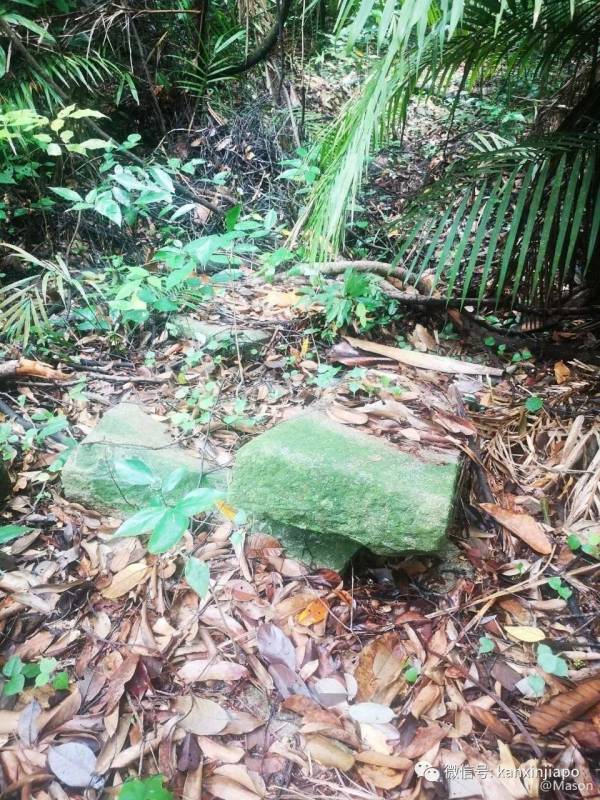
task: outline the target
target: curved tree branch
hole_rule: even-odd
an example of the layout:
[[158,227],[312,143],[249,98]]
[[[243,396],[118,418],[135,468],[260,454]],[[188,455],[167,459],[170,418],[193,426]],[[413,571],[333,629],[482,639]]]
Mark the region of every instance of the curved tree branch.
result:
[[278,17],[260,45],[255,48],[243,61],[223,68],[219,70],[211,76],[212,80],[234,76],[242,73],[250,69],[262,61],[267,57],[281,37],[286,22],[289,15],[292,4],[292,0],[280,0]]

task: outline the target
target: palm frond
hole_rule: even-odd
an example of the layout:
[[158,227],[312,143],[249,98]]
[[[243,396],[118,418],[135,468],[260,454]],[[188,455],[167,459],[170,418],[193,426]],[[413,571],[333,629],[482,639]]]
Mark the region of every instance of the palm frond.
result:
[[459,163],[440,181],[421,192],[405,217],[408,232],[396,260],[408,268],[408,279],[418,280],[435,262],[434,285],[444,279],[449,295],[457,285],[461,287],[463,300],[475,291],[480,300],[494,287],[497,302],[508,292],[513,302],[518,298],[545,300],[568,282],[586,275],[593,263],[593,255],[597,248],[600,223],[600,136],[588,134],[554,136],[534,142],[478,153]]

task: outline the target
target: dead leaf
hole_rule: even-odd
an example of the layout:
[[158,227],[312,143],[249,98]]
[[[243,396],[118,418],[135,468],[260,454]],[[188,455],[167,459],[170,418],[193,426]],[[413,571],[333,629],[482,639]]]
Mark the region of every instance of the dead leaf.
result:
[[289,638],[284,634],[282,630],[272,623],[264,623],[257,628],[256,637],[259,653],[270,665],[275,664],[282,664],[286,666],[293,672],[296,670],[296,658],[294,646]]
[[209,760],[232,764],[238,763],[244,757],[245,751],[242,747],[231,744],[226,745],[207,736],[197,736],[198,744],[205,757]]
[[412,760],[404,756],[398,755],[389,755],[373,751],[362,751],[356,755],[356,761],[376,766],[380,766],[398,770],[406,770],[412,767]]
[[369,701],[378,702],[388,705],[396,698],[400,691],[407,684],[402,673],[407,661],[406,650],[398,633],[387,633],[374,639],[362,650],[354,675],[358,685],[357,702]]
[[494,713],[488,709],[482,708],[470,702],[464,709],[483,726],[491,731],[497,737],[505,741],[512,741],[513,734],[509,727],[500,721]]
[[200,681],[221,680],[227,682],[233,682],[241,679],[247,677],[248,671],[245,667],[225,660],[194,660],[188,662],[176,672],[182,681],[188,684]]
[[50,747],[48,751],[48,765],[50,769],[63,784],[70,787],[87,787],[92,786],[96,763],[96,757],[90,747],[78,742],[69,742],[61,745]]
[[351,345],[364,351],[378,354],[395,360],[408,366],[440,372],[477,375],[499,376],[503,374],[502,369],[492,367],[442,356],[434,355],[403,349],[346,336],[345,338]]
[[325,601],[319,598],[313,601],[297,615],[297,620],[301,625],[308,626],[317,624],[326,620],[329,612],[329,606]]
[[354,766],[355,758],[350,749],[339,742],[317,734],[318,735],[306,736],[306,752],[316,761],[323,766],[336,768],[346,772],[350,770]]
[[529,717],[529,723],[540,733],[545,735],[567,723],[577,719],[600,701],[600,678],[594,678],[579,684],[573,691],[564,692],[554,697],[547,703],[534,710]]
[[412,702],[411,707],[411,714],[417,719],[429,711],[432,707],[438,703],[442,695],[442,689],[433,683],[429,683],[420,690]]
[[480,507],[494,519],[527,544],[534,550],[543,555],[549,555],[552,551],[552,544],[540,524],[529,514],[510,511],[492,503],[481,503]]
[[116,599],[124,595],[143,584],[151,574],[151,568],[143,561],[129,565],[115,575],[111,583],[100,592],[106,599]]
[[543,641],[546,637],[543,631],[538,628],[531,626],[505,626],[504,629],[508,635],[520,641],[531,643]]
[[38,721],[41,711],[41,707],[37,700],[33,699],[21,712],[18,721],[17,731],[20,739],[26,747],[32,747],[37,740],[39,734]]
[[554,371],[557,384],[562,384],[566,382],[569,378],[571,374],[571,371],[567,365],[561,360],[554,363]]
[[396,772],[388,768],[384,767],[368,765],[362,765],[356,768],[361,777],[367,784],[371,784],[377,788],[385,790],[391,790],[397,788],[404,781],[404,772]]
[[187,732],[202,735],[218,734],[225,729],[230,720],[228,712],[216,703],[205,698],[194,696],[182,696],[174,698],[173,707],[176,712],[182,715],[177,724]]
[[340,405],[332,405],[327,408],[327,414],[336,421],[345,424],[363,425],[368,423],[369,420],[368,415],[362,412],[353,410]]

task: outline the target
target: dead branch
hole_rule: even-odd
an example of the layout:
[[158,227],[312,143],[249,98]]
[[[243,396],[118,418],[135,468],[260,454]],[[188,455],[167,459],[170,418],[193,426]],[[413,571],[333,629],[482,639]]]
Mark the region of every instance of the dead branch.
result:
[[48,380],[62,381],[69,380],[70,376],[63,372],[55,369],[44,363],[27,359],[18,359],[0,363],[0,380],[5,380],[14,378],[31,377],[42,378]]

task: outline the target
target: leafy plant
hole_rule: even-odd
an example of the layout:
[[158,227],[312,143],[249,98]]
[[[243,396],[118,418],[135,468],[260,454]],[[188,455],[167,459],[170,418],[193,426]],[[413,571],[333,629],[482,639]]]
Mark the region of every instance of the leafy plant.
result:
[[482,636],[479,640],[479,647],[478,654],[481,655],[487,654],[493,651],[495,647],[494,641],[488,637]]
[[16,655],[8,659],[2,670],[2,674],[9,679],[3,685],[3,693],[8,696],[18,694],[25,688],[26,680],[33,680],[35,687],[41,687],[51,683],[54,689],[61,690],[68,688],[69,682],[68,673],[64,671],[56,673],[58,662],[53,658],[43,658],[38,662],[25,663]]
[[189,469],[177,468],[165,481],[160,481],[150,467],[137,457],[118,461],[115,465],[115,476],[119,486],[125,490],[128,486],[157,486],[158,496],[155,502],[137,512],[123,523],[114,534],[118,537],[125,537],[149,534],[148,551],[155,554],[163,553],[176,546],[188,528],[192,517],[211,510],[217,501],[223,497],[223,493],[209,488],[197,488],[187,492],[179,499],[169,502],[169,496],[178,493],[184,484],[189,483],[190,476]]
[[544,402],[542,398],[536,395],[531,395],[525,402],[525,408],[531,413],[536,413],[540,411],[544,406]]
[[331,334],[348,325],[352,325],[359,331],[366,331],[378,325],[383,325],[390,321],[397,309],[397,303],[389,298],[381,291],[377,278],[367,273],[362,273],[348,268],[344,274],[342,284],[335,282],[313,290],[307,295],[306,302],[323,304],[324,308],[325,325]]
[[574,553],[580,550],[584,553],[600,560],[600,533],[590,533],[584,542],[578,535],[570,534],[567,539],[567,544]]
[[537,650],[537,664],[546,672],[561,677],[568,677],[568,666],[567,661],[554,654],[549,646],[544,644],[539,644]]
[[555,576],[548,579],[548,585],[563,599],[568,600],[572,596],[573,592],[567,585],[563,584],[562,580],[559,576]]
[[162,775],[157,775],[144,778],[128,779],[122,786],[118,795],[118,800],[173,800],[173,794],[163,786],[164,779]]

